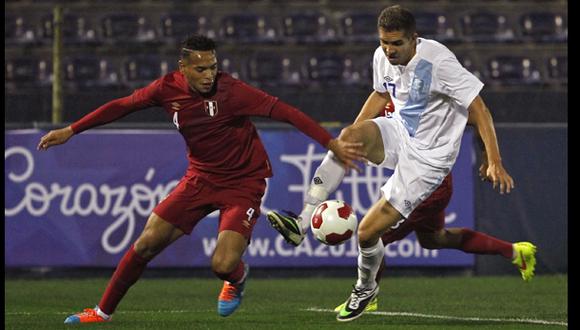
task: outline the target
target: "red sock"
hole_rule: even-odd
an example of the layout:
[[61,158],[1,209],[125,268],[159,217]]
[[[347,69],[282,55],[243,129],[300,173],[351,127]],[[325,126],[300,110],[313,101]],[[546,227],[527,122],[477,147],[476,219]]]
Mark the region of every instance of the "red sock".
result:
[[117,306],[128,290],[139,278],[143,272],[146,266],[148,261],[135,253],[133,244],[129,249],[118,264],[117,268],[111,278],[98,306],[106,314],[111,315],[115,310]]
[[234,284],[238,283],[243,279],[244,275],[244,263],[245,262],[241,261],[240,262],[234,271],[228,274],[226,274],[214,272],[218,278],[223,279],[221,280],[227,281]]
[[498,239],[480,232],[474,231],[464,227],[461,231],[462,235],[461,245],[460,249],[465,252],[479,254],[500,254],[506,258],[511,259],[513,256],[513,248],[511,243]]

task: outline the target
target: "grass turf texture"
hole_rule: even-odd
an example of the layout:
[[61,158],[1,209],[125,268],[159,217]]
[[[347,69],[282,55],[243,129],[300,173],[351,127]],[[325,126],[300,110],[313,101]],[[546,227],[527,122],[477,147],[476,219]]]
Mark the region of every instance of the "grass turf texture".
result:
[[[133,286],[118,307],[111,323],[101,324],[63,325],[66,316],[96,305],[109,279],[58,280],[19,280],[5,279],[5,329],[62,329],[73,328],[94,329],[326,329],[347,328],[382,329],[552,329],[565,328],[568,322],[567,275],[537,276],[531,283],[525,283],[518,277],[384,277],[379,296],[379,311],[384,315],[366,314],[354,321],[345,324],[337,322],[332,309],[348,298],[354,279],[321,278],[281,279],[249,279],[242,305],[234,314],[226,318],[217,315],[217,298],[222,282],[216,279],[142,279]],[[508,321],[508,319],[539,320],[564,324],[534,324],[527,322]],[[422,315],[404,315],[398,313],[414,313]],[[323,310],[314,311],[308,308]]]

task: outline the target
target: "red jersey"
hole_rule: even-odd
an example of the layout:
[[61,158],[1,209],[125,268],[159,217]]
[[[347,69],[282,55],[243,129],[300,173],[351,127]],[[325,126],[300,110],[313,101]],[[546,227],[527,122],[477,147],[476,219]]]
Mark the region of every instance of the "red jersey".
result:
[[242,179],[262,178],[271,177],[272,172],[266,151],[249,116],[263,116],[289,122],[324,146],[330,141],[331,135],[311,119],[296,109],[286,105],[277,98],[232,77],[228,73],[218,72],[213,93],[200,94],[190,89],[184,76],[176,70],[156,80],[146,87],[137,90],[127,97],[110,102],[101,107],[72,125],[73,131],[78,133],[89,128],[115,120],[131,112],[154,106],[161,106],[170,117],[185,140],[188,150],[189,165],[185,177],[200,176],[218,185],[232,185]]

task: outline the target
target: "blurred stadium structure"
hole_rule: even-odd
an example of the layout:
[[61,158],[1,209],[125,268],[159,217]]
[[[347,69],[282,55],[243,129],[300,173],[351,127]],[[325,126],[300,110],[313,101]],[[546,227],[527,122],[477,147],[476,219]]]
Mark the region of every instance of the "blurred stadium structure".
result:
[[[298,107],[319,121],[348,123],[353,120],[372,88],[371,56],[377,46],[376,17],[382,8],[395,2],[384,1],[311,0],[287,1],[271,0],[161,1],[157,0],[97,1],[8,0],[5,4],[5,124],[8,129],[48,127],[52,117],[52,48],[54,33],[52,10],[56,4],[63,3],[63,113],[62,122],[71,122],[109,100],[126,95],[161,75],[177,68],[178,44],[187,33],[201,33],[216,38],[221,69],[255,85]],[[441,41],[454,51],[461,63],[486,83],[482,96],[493,113],[506,166],[514,175],[517,187],[510,206],[486,185],[475,182],[475,225],[481,230],[508,240],[529,239],[538,243],[540,250],[538,272],[567,272],[567,127],[568,91],[567,54],[568,19],[567,0],[412,0],[403,4],[416,14],[420,35]],[[144,111],[125,117],[116,127],[173,127],[161,111]],[[476,270],[479,274],[512,273],[513,269],[497,257],[477,257]]]
[[[179,42],[189,33],[202,33],[215,38],[218,42],[221,68],[294,104],[320,121],[350,122],[356,115],[371,86],[371,58],[377,45],[376,18],[381,8],[394,2],[358,1],[354,7],[351,1],[278,1],[274,0],[214,1],[158,1],[154,0],[98,1],[73,0],[64,2],[63,36],[64,104],[64,121],[72,121],[106,100],[126,94],[176,67]],[[416,14],[420,36],[442,41],[455,52],[462,63],[486,83],[484,96],[497,122],[567,122],[567,2],[561,0],[479,1],[415,0],[404,4]],[[14,0],[6,2],[5,25],[5,67],[6,123],[50,122],[53,34],[52,9],[58,1],[42,0]],[[165,120],[151,112],[140,116],[132,116],[126,121],[153,122]]]

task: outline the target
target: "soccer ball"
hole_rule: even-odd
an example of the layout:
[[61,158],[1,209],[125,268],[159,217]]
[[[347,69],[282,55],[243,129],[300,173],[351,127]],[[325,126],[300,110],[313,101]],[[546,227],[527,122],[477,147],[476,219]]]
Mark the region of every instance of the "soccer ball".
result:
[[356,216],[351,207],[343,201],[335,200],[328,200],[318,205],[314,211],[310,223],[312,232],[317,240],[328,245],[339,245],[351,238],[357,227],[358,221]]

